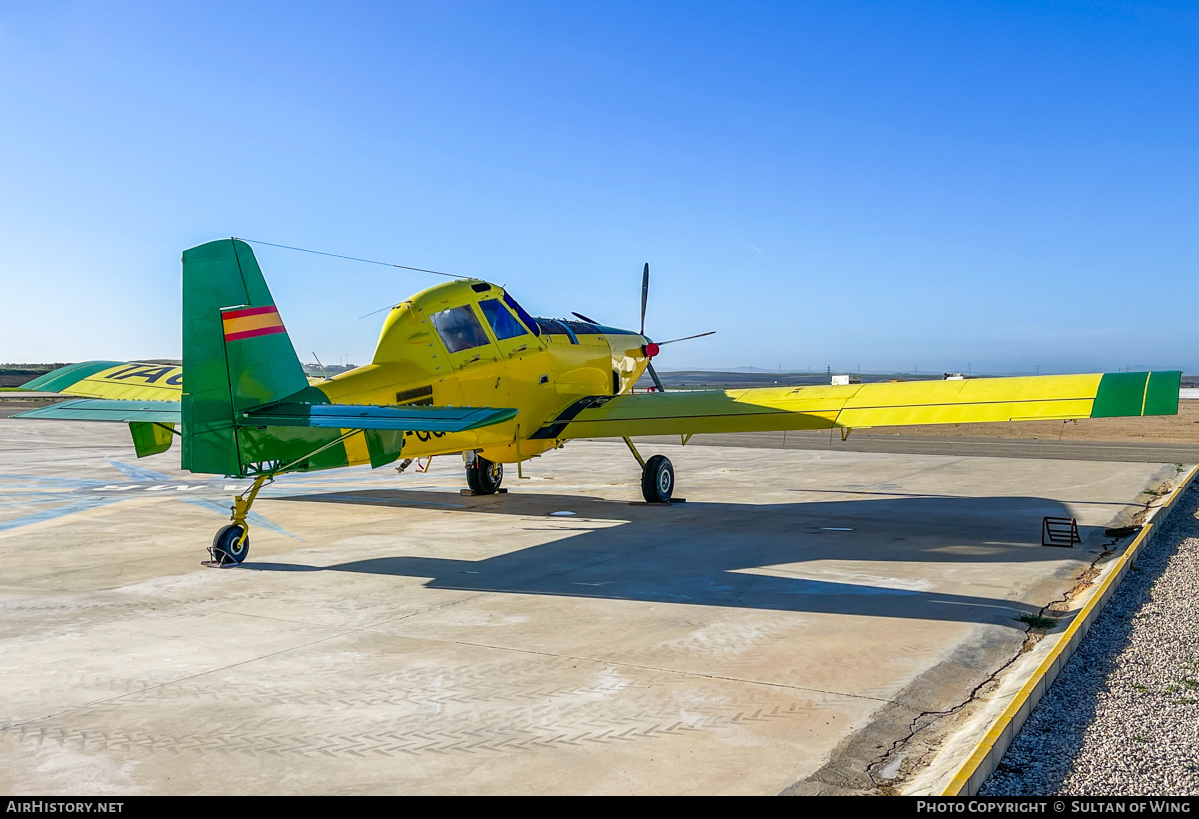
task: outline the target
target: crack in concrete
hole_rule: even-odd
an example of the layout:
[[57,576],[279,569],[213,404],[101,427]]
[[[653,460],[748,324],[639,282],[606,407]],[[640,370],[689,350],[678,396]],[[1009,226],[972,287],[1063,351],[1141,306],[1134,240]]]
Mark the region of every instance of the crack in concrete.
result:
[[[896,769],[897,776],[889,777],[883,775],[883,771],[892,763],[892,758],[917,736],[922,731],[936,724],[938,720],[956,714],[977,700],[980,691],[996,682],[998,676],[1014,664],[1025,651],[1026,651],[1027,639],[1018,652],[992,672],[970,691],[962,702],[948,709],[921,712],[910,722],[908,735],[893,742],[892,747],[878,758],[867,766],[866,773],[877,789],[879,795],[899,795],[898,786],[903,780],[901,767]],[[920,767],[937,748],[931,747],[920,754],[917,767]],[[907,758],[901,755],[896,761],[900,767]]]
[[[997,682],[998,677],[1053,630],[1064,624],[1069,605],[1086,590],[1094,586],[1094,580],[1100,576],[1099,564],[1116,553],[1114,546],[1129,535],[1111,536],[1107,542],[1100,544],[1102,550],[1076,578],[1074,584],[1058,599],[1052,600],[1038,611],[1038,616],[1056,621],[1051,629],[1041,629],[1030,623],[1026,630],[1026,637],[1017,652],[972,689],[963,701],[949,709],[921,712],[910,722],[906,736],[894,741],[889,749],[867,765],[866,773],[879,795],[899,795],[898,787],[903,782],[902,767],[908,757],[897,755],[906,748],[919,733],[936,724],[939,720],[957,713],[978,700],[980,691]],[[1169,496],[1173,488],[1168,480],[1159,485],[1158,489],[1145,491],[1150,497],[1133,516],[1133,522],[1139,526],[1144,524],[1151,510],[1162,508],[1153,504],[1154,500]],[[910,770],[921,767],[936,750],[935,744],[921,752],[915,765],[906,766]],[[882,775],[890,768],[895,771],[895,776]]]

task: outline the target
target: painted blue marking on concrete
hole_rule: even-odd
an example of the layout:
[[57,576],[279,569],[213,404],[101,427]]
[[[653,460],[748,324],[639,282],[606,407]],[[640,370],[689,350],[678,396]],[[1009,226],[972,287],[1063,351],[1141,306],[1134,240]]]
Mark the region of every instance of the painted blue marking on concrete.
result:
[[111,459],[107,459],[109,464],[123,473],[131,480],[136,481],[179,482],[181,479],[145,468],[121,462]]
[[69,499],[76,496],[79,493],[72,491],[59,490],[55,491],[43,489],[29,489],[9,487],[0,485],[0,495],[5,497],[26,498]]
[[[21,499],[17,500],[0,501],[0,507],[5,506],[24,506],[65,501],[77,497],[73,495],[51,494],[41,496],[25,495],[20,495]],[[10,493],[5,495],[11,497]]]
[[67,479],[41,476],[0,473],[0,478],[19,480],[28,484],[45,484],[68,487],[82,487],[96,485],[104,483],[104,481],[100,481],[88,479]]
[[[137,497],[148,491],[160,497],[174,498],[226,516],[230,506],[208,498],[172,491],[158,491],[162,484],[192,485],[201,492],[222,491],[224,486],[235,486],[239,492],[250,486],[246,479],[231,479],[207,475],[191,478],[171,475],[113,459],[105,460],[133,483],[122,485],[116,484],[113,490],[79,498],[78,491],[114,486],[114,481],[98,479],[75,479],[22,474],[0,473],[0,478],[21,482],[15,486],[0,485],[0,507],[31,506],[64,501],[63,505],[0,522],[0,531],[6,531]],[[353,467],[331,474],[310,475],[298,474],[279,476],[273,486],[263,487],[262,497],[274,498],[316,493],[323,489],[335,492],[351,487],[363,489],[385,488],[399,490],[449,490],[453,488],[439,485],[414,486],[407,483],[416,475],[407,475],[399,482],[396,474],[375,472],[364,467]],[[466,504],[434,502],[391,498],[385,500],[361,495],[342,495],[341,499],[374,505],[467,508]],[[246,518],[250,524],[303,542],[303,539],[258,513],[252,511]],[[46,491],[35,487],[75,489],[75,493]]]
[[[247,522],[254,526],[258,526],[303,542],[303,539],[269,520],[258,513],[251,511],[247,516]],[[180,498],[180,499],[197,506],[214,511],[224,516],[230,515],[230,505],[224,505],[208,499],[194,497]]]
[[[18,506],[31,506],[64,501],[62,505],[0,522],[0,531],[6,531],[96,508],[131,498],[142,497],[145,491],[156,489],[164,483],[186,485],[189,481],[108,458],[108,463],[135,482],[120,488],[130,491],[80,495],[76,492],[54,492],[29,487],[44,486],[78,489],[94,489],[112,485],[112,481],[84,479],[71,479],[3,473],[0,477],[20,481],[27,486],[0,486],[1,507]],[[157,496],[181,500],[227,516],[230,507],[209,499],[172,492],[165,493],[155,492]],[[298,540],[302,539],[254,511],[246,517],[251,524]]]
[[0,521],[0,531],[5,531],[30,525],[83,511],[100,507],[116,502],[116,498],[95,497],[81,500],[62,506],[7,521]]

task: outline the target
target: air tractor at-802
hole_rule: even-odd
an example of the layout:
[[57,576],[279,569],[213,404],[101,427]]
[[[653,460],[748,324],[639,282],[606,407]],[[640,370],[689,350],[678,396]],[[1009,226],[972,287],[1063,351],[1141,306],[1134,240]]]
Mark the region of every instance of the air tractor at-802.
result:
[[[643,268],[640,330],[636,332],[604,326],[578,313],[575,320],[534,318],[499,285],[467,278],[433,286],[394,306],[386,317],[372,363],[311,384],[307,379],[249,244],[225,238],[183,252],[183,367],[97,360],[62,368],[25,385],[25,389],[57,392],[77,399],[22,413],[16,417],[128,423],[138,457],[165,452],[179,436],[185,471],[252,479],[252,485],[234,499],[231,522],[216,533],[211,550],[215,564],[242,563],[250,548],[246,517],[260,488],[277,475],[366,464],[378,468],[398,460],[462,453],[469,488],[479,495],[498,491],[506,464],[516,464],[577,438],[623,438],[640,467],[643,498],[650,503],[669,503],[675,487],[674,467],[663,455],[641,458],[632,436],[783,430],[848,429],[901,425],[1175,414],[1178,403],[1180,372],[1125,373],[665,392],[651,364],[661,345],[644,334],[649,268]],[[659,391],[633,394],[632,387],[647,370]]]

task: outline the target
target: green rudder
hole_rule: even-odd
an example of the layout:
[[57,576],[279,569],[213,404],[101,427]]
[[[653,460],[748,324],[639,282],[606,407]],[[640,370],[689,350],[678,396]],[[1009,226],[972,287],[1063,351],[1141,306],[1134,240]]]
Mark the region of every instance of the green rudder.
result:
[[182,400],[183,443],[182,467],[192,472],[244,475],[247,463],[238,432],[238,418],[245,409],[281,399],[305,389],[308,383],[250,246],[238,239],[222,239],[195,247],[183,252],[183,360],[184,378]]

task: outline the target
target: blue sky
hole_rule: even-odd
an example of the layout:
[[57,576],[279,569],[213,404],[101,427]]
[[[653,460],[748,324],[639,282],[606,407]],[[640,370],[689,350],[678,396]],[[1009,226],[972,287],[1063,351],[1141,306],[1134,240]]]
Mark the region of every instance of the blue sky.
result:
[[[714,329],[717,335],[666,348],[663,369],[695,366],[1001,372],[1109,371],[1124,367],[1199,371],[1199,332],[1194,317],[1199,291],[1199,5],[1175,3],[866,2],[808,3],[583,2],[287,3],[0,2],[0,361],[31,361],[179,356],[179,253],[186,247],[230,235],[472,275],[504,284],[535,315],[561,316],[575,309],[606,323],[636,328],[641,263],[652,263],[649,333],[666,338]],[[302,359],[369,361],[382,317],[357,318],[439,281],[436,277],[261,247],[258,256]]]

